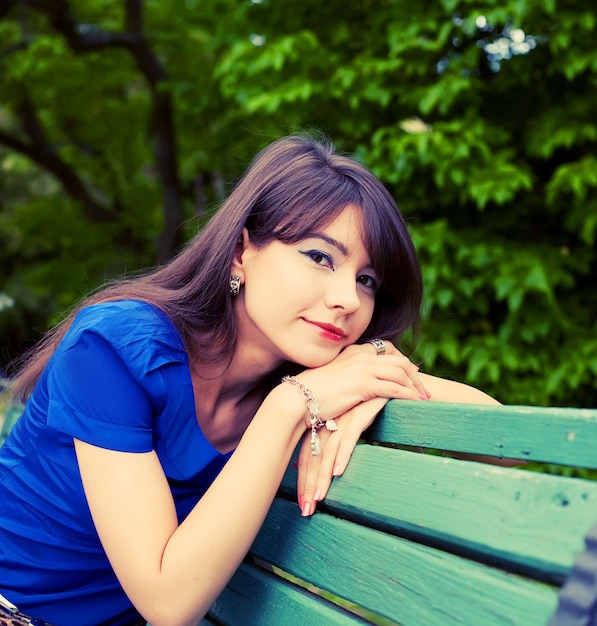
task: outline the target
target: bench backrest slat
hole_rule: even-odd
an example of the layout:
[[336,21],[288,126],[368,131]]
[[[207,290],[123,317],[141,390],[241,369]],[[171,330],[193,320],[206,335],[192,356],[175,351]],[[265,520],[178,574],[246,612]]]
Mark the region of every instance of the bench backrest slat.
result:
[[463,624],[463,615],[467,615],[465,623],[501,626],[506,623],[519,624],[543,624],[553,610],[556,602],[556,590],[543,584],[523,579],[429,547],[421,545],[320,512],[311,519],[300,518],[295,504],[277,499],[252,549],[254,555],[320,588],[352,601],[398,623],[446,626]]
[[212,607],[210,613],[220,624],[239,623],[239,616],[243,624],[265,626],[316,624],[323,624],[333,626],[356,626],[368,623],[363,619],[331,603],[322,597],[307,592],[286,579],[245,563],[240,568]]
[[588,468],[597,468],[597,409],[584,409],[460,404],[406,401],[389,401],[383,413],[383,419],[377,420],[368,436],[375,440],[406,445],[457,451]]
[[[330,513],[348,517],[360,523],[384,530],[502,567],[508,571],[521,572],[540,580],[561,582],[568,573],[576,555],[582,548],[584,535],[597,519],[597,483],[416,453],[368,445],[358,445],[345,475],[335,480],[323,505]],[[282,488],[290,498],[294,497],[296,472],[288,471]]]

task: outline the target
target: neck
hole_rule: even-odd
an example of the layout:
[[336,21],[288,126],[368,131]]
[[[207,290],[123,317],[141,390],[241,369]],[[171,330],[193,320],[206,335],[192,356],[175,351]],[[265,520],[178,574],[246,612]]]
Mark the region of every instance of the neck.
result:
[[235,448],[242,435],[269,391],[268,379],[273,370],[272,367],[260,368],[254,363],[247,363],[242,359],[233,358],[230,362],[212,363],[196,363],[191,372],[195,402],[196,417],[204,434],[214,447],[221,452],[226,452]]
[[198,362],[193,364],[192,369],[193,384],[196,394],[201,394],[207,405],[215,406],[220,402],[240,402],[247,396],[258,390],[263,389],[266,394],[265,386],[272,372],[283,363],[274,361],[266,356],[261,358],[248,348],[237,349],[231,358],[215,362]]

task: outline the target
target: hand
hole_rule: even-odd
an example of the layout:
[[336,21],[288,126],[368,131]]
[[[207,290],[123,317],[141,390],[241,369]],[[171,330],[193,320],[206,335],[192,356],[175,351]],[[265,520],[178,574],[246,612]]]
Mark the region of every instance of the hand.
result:
[[[408,378],[412,383],[413,387],[419,392],[420,399],[430,399],[431,395],[430,393],[424,384],[421,376],[419,373],[419,367],[415,364],[392,344],[390,341],[384,341],[385,348],[385,352],[382,356],[392,355],[400,357],[402,366]],[[365,346],[370,346],[372,345],[368,342],[363,345]]]
[[342,475],[346,468],[356,445],[363,431],[367,429],[387,402],[386,398],[375,398],[355,406],[337,419],[338,431],[330,432],[323,427],[318,432],[321,442],[321,453],[317,456],[311,455],[310,438],[310,430],[306,433],[301,446],[298,463],[297,491],[299,506],[304,517],[314,514],[318,502],[326,496],[333,477]]
[[329,363],[321,367],[305,371],[298,375],[301,382],[311,390],[315,398],[322,405],[321,418],[326,420],[341,416],[354,406],[377,397],[391,399],[428,400],[431,396],[423,384],[419,368],[390,343],[386,341],[386,354],[378,356],[370,343],[356,344],[348,347]]

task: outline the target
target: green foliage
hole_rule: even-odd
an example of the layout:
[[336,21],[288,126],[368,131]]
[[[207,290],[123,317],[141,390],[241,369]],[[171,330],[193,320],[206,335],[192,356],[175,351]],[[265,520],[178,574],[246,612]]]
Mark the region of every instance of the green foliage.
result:
[[[410,223],[423,266],[426,284],[424,329],[416,356],[428,371],[464,380],[488,390],[504,402],[597,406],[597,292],[595,288],[597,219],[597,120],[593,112],[597,85],[596,14],[590,1],[448,0],[418,3],[392,0],[302,3],[145,0],[141,33],[162,69],[160,80],[151,85],[138,60],[127,47],[111,46],[77,52],[43,15],[23,1],[10,0],[14,5],[0,23],[0,130],[27,140],[22,118],[23,93],[31,100],[48,142],[113,220],[96,221],[50,172],[0,140],[0,257],[3,269],[0,287],[16,304],[0,311],[0,331],[12,348],[28,341],[26,327],[43,326],[90,287],[115,274],[155,263],[157,241],[165,223],[164,186],[156,156],[156,93],[171,99],[182,199],[179,223],[186,239],[202,222],[258,149],[281,134],[312,127],[325,131],[340,148],[354,153],[390,187]],[[126,3],[121,0],[71,1],[71,16],[88,33],[121,33],[127,29]]]

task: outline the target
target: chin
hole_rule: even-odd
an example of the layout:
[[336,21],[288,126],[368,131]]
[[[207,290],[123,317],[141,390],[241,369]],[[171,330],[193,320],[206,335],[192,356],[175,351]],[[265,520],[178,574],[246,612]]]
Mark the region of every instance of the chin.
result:
[[312,355],[306,356],[302,358],[294,358],[288,359],[298,365],[307,369],[312,369],[324,366],[331,362],[339,353],[339,351],[334,354],[322,355],[318,357]]

